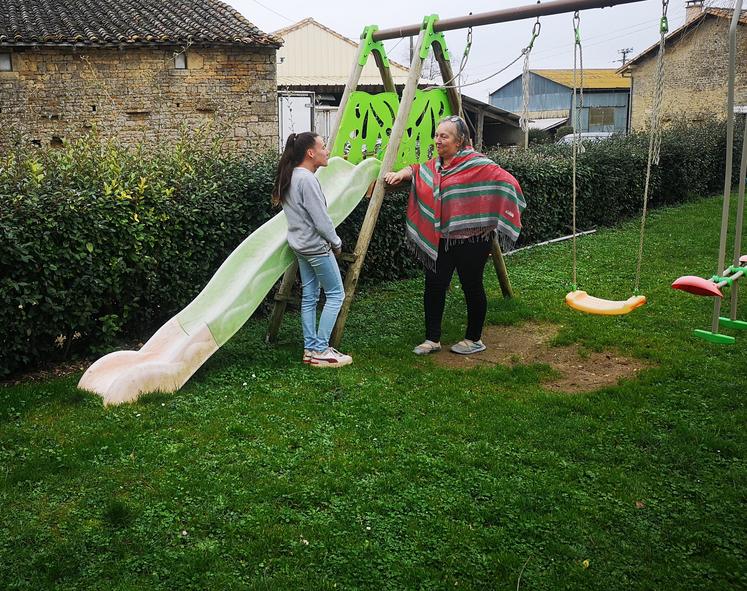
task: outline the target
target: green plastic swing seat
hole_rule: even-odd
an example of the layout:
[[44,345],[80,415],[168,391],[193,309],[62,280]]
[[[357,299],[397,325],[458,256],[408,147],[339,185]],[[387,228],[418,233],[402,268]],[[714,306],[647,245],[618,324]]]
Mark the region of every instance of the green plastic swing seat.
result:
[[633,296],[623,301],[619,301],[607,300],[588,295],[587,291],[577,290],[571,292],[566,295],[566,303],[572,308],[582,312],[598,315],[620,315],[627,314],[646,303],[646,297],[642,295]]

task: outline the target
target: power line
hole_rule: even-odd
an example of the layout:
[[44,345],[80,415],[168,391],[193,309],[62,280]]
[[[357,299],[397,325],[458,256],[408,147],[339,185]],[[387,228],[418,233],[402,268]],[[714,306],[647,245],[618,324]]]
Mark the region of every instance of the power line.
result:
[[[653,27],[658,29],[658,22],[653,25],[651,19],[645,21],[633,24],[616,30],[616,35],[610,37],[608,33],[604,34],[592,35],[584,39],[586,47],[591,47],[603,44],[609,41],[622,38],[632,34],[644,31],[649,27]],[[556,55],[559,53],[569,54],[573,50],[569,48],[569,44],[558,45],[550,47],[540,47],[532,54],[536,57],[540,57],[551,54]],[[491,62],[486,64],[474,65],[474,69],[486,68],[491,68],[502,62]],[[587,43],[597,39],[602,39],[593,43]]]
[[278,12],[262,3],[257,0],[253,0],[251,1],[272,13],[283,18],[292,23],[296,22],[296,20],[288,17]]

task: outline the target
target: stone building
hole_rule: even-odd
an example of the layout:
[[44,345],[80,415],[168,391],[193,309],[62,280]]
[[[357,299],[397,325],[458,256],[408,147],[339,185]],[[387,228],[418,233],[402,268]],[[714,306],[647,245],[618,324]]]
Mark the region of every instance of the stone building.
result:
[[[665,68],[662,111],[664,124],[680,119],[694,121],[713,116],[724,119],[727,93],[728,55],[728,33],[733,11],[719,8],[704,8],[702,0],[688,0],[685,24],[670,33],[666,39]],[[648,128],[653,97],[658,49],[658,42],[631,60],[618,71],[631,78],[632,85],[631,100],[631,120],[633,129]],[[747,105],[747,21],[747,12],[743,11],[740,17],[737,35],[737,69],[735,91],[735,105]]]
[[222,137],[228,150],[236,151],[275,148],[278,122],[277,107],[276,52],[283,42],[275,36],[265,34],[229,6],[217,0],[192,0],[188,2],[121,0],[6,0],[0,15],[0,151],[11,148],[17,140],[43,146],[63,144],[96,129],[101,139],[114,139],[122,144],[174,142],[184,130],[203,130],[205,137]]

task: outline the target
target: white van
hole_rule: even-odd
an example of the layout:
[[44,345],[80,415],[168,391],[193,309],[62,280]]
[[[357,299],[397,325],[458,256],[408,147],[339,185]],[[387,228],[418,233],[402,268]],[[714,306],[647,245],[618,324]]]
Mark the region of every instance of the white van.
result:
[[[613,135],[613,132],[582,132],[578,135],[581,142],[591,141],[592,142],[602,141],[609,138]],[[563,136],[556,142],[560,144],[572,144],[574,140],[574,134],[572,133]]]

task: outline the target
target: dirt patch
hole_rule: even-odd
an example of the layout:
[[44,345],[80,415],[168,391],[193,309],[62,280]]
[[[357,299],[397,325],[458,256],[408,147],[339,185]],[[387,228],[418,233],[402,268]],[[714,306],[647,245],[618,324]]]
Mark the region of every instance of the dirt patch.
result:
[[58,364],[53,364],[24,373],[15,375],[11,379],[0,380],[0,386],[14,386],[23,384],[48,380],[67,376],[84,371],[91,365],[92,361],[76,361],[62,362]]
[[612,352],[585,352],[578,344],[566,346],[550,346],[550,341],[558,334],[560,326],[530,322],[517,326],[492,326],[484,328],[482,340],[488,348],[484,352],[467,356],[458,355],[450,352],[448,346],[433,356],[435,362],[448,368],[469,369],[481,366],[498,364],[508,366],[539,363],[548,364],[561,375],[542,384],[550,390],[574,393],[592,391],[603,387],[617,384],[621,378],[635,378],[637,373],[649,366],[645,362]]

